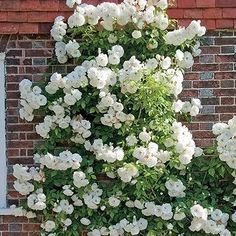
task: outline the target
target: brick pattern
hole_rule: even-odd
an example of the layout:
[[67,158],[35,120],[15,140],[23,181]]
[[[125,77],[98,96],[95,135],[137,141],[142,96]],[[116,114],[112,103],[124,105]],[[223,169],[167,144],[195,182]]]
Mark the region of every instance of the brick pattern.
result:
[[[14,34],[18,33],[23,34],[28,34],[47,33],[51,27],[53,21],[56,16],[61,15],[67,18],[73,11],[65,5],[66,0],[16,0],[12,1],[6,0],[0,0],[0,34]],[[169,0],[171,7],[168,12],[171,18],[179,19],[180,25],[186,26],[193,19],[201,19],[203,24],[210,30],[213,29],[231,29],[236,28],[236,0]],[[95,5],[104,1],[105,0],[84,0],[84,2],[90,3]],[[112,2],[118,3],[122,0],[109,0]]]
[[[191,70],[186,74],[184,84],[184,90],[181,97],[186,100],[192,97],[197,97],[201,98],[203,106],[201,113],[192,123],[188,125],[192,131],[197,144],[203,147],[210,145],[214,139],[211,130],[213,123],[230,119],[236,112],[236,64],[235,60],[236,44],[236,31],[213,31],[208,33],[204,39],[204,43],[201,56],[195,59],[195,64]],[[19,83],[22,79],[27,78],[36,82],[42,80],[42,74],[46,71],[48,72],[57,71],[61,73],[68,73],[73,69],[73,65],[52,65],[49,69],[47,66],[53,52],[53,43],[48,35],[42,34],[40,35],[11,35],[5,44],[7,56],[6,57],[6,64],[7,74],[6,79],[7,101],[7,139],[8,161],[8,205],[15,204],[19,204],[22,198],[19,194],[14,191],[13,186],[12,165],[19,163],[30,165],[33,163],[32,158],[33,147],[38,143],[39,137],[35,132],[32,123],[27,123],[19,119],[19,94],[18,87]],[[16,218],[8,216],[4,216],[0,218],[0,236],[28,236],[39,235],[35,232],[38,230],[39,225],[31,223],[23,218]]]
[[12,216],[0,216],[0,235],[3,236],[38,236],[40,235],[39,231],[40,227],[40,224],[32,221],[31,222],[26,219],[27,218],[22,217],[18,217],[16,218]]

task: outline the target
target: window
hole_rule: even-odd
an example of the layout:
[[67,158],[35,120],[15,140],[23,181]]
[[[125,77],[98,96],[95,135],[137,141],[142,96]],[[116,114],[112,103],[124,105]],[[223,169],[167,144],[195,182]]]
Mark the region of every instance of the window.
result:
[[7,178],[6,155],[6,147],[5,126],[5,63],[4,65],[5,59],[5,53],[0,53],[0,210],[1,212],[1,208],[6,208],[6,198]]

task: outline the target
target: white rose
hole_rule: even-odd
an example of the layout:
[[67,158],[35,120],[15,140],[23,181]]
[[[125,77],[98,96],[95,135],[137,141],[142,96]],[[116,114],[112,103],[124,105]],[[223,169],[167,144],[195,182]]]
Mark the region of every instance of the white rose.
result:
[[108,63],[108,58],[106,54],[100,53],[99,54],[96,58],[96,61],[99,66],[103,66],[104,68]]
[[76,99],[73,95],[69,94],[66,94],[64,97],[64,101],[67,105],[71,106],[75,104],[76,103]]
[[160,62],[160,64],[162,68],[162,69],[167,70],[171,65],[171,58],[170,57],[166,57],[165,59]]
[[142,35],[141,31],[135,30],[132,32],[132,37],[135,39],[137,39],[141,37],[142,37]]
[[53,221],[48,220],[48,221],[45,222],[42,227],[43,227],[46,232],[50,232],[54,230],[56,226],[55,222]]
[[113,196],[111,197],[109,197],[108,201],[110,206],[115,207],[119,206],[120,202],[121,201],[117,198]]
[[88,225],[92,222],[87,218],[81,218],[80,222],[82,222],[80,223],[84,225]]
[[142,131],[139,135],[139,139],[144,142],[149,142],[151,140],[151,136],[148,132],[144,131]]

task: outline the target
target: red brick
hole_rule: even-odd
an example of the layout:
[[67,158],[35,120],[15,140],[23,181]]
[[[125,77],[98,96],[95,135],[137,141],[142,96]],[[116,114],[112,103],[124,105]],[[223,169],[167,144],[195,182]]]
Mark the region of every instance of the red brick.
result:
[[14,34],[18,32],[19,30],[19,24],[17,23],[0,22],[0,33],[3,34],[12,34],[12,33]]
[[7,146],[11,148],[32,148],[33,146],[33,142],[31,141],[19,141],[21,142],[15,141],[8,141],[8,145]]
[[7,150],[8,157],[15,156],[19,156],[19,149],[12,149],[8,148],[8,152]]
[[233,80],[223,80],[221,81],[220,81],[222,89],[223,88],[231,88],[235,87],[235,81]]
[[17,131],[31,131],[33,130],[33,126],[32,123],[23,124],[17,123],[19,124],[9,124],[8,127],[8,131],[16,132]]
[[72,12],[72,9],[67,6],[65,1],[59,1],[59,11],[67,11]]
[[235,96],[235,89],[215,89],[214,91],[214,95],[217,96]]
[[58,11],[59,9],[59,0],[53,0],[47,1],[43,0],[39,0],[39,2],[40,6],[38,10],[43,11]]
[[30,231],[35,232],[40,230],[40,225],[38,224],[23,224],[23,231]]
[[220,37],[215,39],[215,44],[218,45],[235,45],[236,43],[236,37],[232,37],[222,38]]
[[235,99],[232,97],[221,97],[220,100],[220,104],[223,105],[234,105],[235,103]]
[[181,93],[181,97],[197,97],[198,95],[198,91],[196,90],[185,90]]
[[185,80],[199,80],[199,73],[186,73],[184,77]]
[[204,9],[203,12],[203,18],[210,19],[222,19],[222,9],[220,8],[211,8],[207,9]]
[[0,224],[0,231],[8,231],[8,224]]
[[18,12],[14,11],[16,12],[8,12],[8,14],[7,18],[8,22],[27,22],[28,16],[29,15],[25,12]]
[[20,10],[25,11],[58,11],[59,9],[59,0],[25,0],[24,1],[20,1]]
[[218,113],[236,113],[236,106],[216,106],[215,110],[217,114]]
[[216,7],[236,7],[236,1],[234,0],[216,0]]
[[190,24],[192,20],[190,19],[180,19],[178,22],[179,25],[183,27],[186,27]]
[[215,60],[216,58],[216,62],[222,63],[223,62],[234,62],[235,60],[235,56],[233,55],[216,55]]
[[182,9],[178,9],[172,8],[167,10],[169,11],[167,12],[171,19],[172,18],[178,19],[183,18],[184,14],[184,10]]
[[52,27],[52,23],[39,23],[38,26],[39,27],[38,30],[40,34],[45,33],[43,34],[50,32],[50,30]]
[[14,2],[7,0],[0,0],[0,11],[19,11],[20,1],[21,0],[14,0]]
[[203,13],[202,9],[188,9],[184,10],[184,18],[197,19],[201,19],[203,17]]
[[219,98],[201,98],[201,101],[202,105],[218,105],[219,103]]
[[201,24],[207,28],[207,30],[212,30],[216,28],[216,24],[215,20],[207,20],[203,19],[205,20],[201,20]]
[[236,18],[236,8],[223,8],[223,18]]
[[192,70],[195,71],[218,71],[219,69],[219,65],[217,64],[194,64]]
[[179,8],[196,8],[196,0],[177,0],[178,9]]
[[[47,12],[43,12],[31,11],[32,12],[28,12],[28,22],[48,22],[48,14]],[[57,12],[56,12],[57,14],[59,13]]]
[[234,80],[236,77],[236,72],[217,72],[219,73],[215,73],[215,79],[218,80],[232,80],[230,79]]
[[205,148],[203,147],[208,147],[213,145],[214,141],[213,139],[204,139],[200,138],[202,139],[198,140],[195,141],[196,145]]
[[24,217],[16,217],[8,215],[9,216],[4,216],[3,221],[5,223],[15,223],[13,222],[21,223],[28,222],[28,219]]
[[220,121],[227,122],[228,122],[229,119],[233,118],[233,114],[221,114],[220,117]]
[[28,236],[28,233],[26,232],[13,232],[7,233],[9,232],[4,232],[3,231],[2,236]]
[[21,25],[20,23],[19,29],[19,33],[22,34],[31,34],[38,33],[38,26],[37,24],[29,23],[22,23]]
[[232,63],[222,63],[224,64],[220,64],[220,71],[233,71],[234,67],[234,64]]
[[199,130],[199,123],[183,123],[184,125],[188,127],[188,129],[195,130]]
[[7,21],[7,14],[8,16],[7,12],[1,12],[0,15],[0,22],[3,21]]
[[216,20],[216,28],[219,29],[224,29],[233,28],[234,26],[234,22],[233,18],[232,20],[220,19],[222,20]]
[[215,121],[215,122],[219,121],[219,115],[217,114],[214,114],[210,115],[198,115],[195,119],[195,121],[205,121],[203,122],[208,121]]
[[203,46],[202,48],[201,46],[202,54],[216,54],[220,53],[220,47],[218,46]]
[[192,131],[193,137],[196,138],[214,138],[214,136],[212,132],[210,131]]
[[25,1],[20,1],[20,10],[23,11],[33,11],[39,9],[40,6],[39,1],[40,0],[33,0],[35,1],[29,0],[23,0]]
[[213,123],[200,123],[200,130],[212,130],[212,127]]
[[193,87],[196,88],[215,88],[219,87],[220,84],[219,81],[194,81],[193,83]]
[[215,0],[196,0],[197,7],[207,7],[205,8],[215,7]]

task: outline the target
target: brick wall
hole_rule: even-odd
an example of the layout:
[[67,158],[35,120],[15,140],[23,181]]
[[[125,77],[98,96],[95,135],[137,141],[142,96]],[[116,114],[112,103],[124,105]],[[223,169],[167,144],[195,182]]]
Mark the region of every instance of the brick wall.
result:
[[[26,123],[19,119],[19,94],[18,87],[19,83],[22,79],[27,78],[36,82],[42,79],[42,74],[46,71],[50,72],[55,71],[63,73],[68,73],[73,69],[72,65],[62,66],[54,65],[48,69],[47,65],[50,60],[53,50],[53,44],[48,35],[16,35],[6,36],[0,36],[1,49],[7,52],[6,59],[7,74],[6,78],[7,98],[7,138],[8,160],[8,193],[7,197],[8,205],[14,204],[18,204],[21,198],[13,189],[12,164],[19,163],[32,165],[32,153],[34,145],[38,142],[39,138],[35,133],[32,123]],[[185,89],[182,94],[183,99],[188,99],[191,97],[197,97],[201,98],[203,106],[202,113],[189,126],[192,131],[198,145],[203,147],[210,145],[213,141],[213,137],[211,131],[212,123],[219,121],[225,121],[231,118],[236,112],[236,66],[235,59],[236,31],[209,31],[204,39],[204,43],[201,56],[195,60],[195,64],[191,70],[186,74],[184,84]],[[0,236],[28,236],[37,235],[39,224],[29,223],[27,219],[23,218],[16,218],[9,216],[0,216]]]
[[[71,14],[72,10],[65,5],[66,0],[0,0],[0,34],[5,34],[18,33],[22,34],[37,33],[47,33],[51,27],[53,21],[56,16],[61,15],[67,17]],[[210,30],[213,29],[232,29],[236,28],[236,0],[169,0],[171,7],[167,13],[172,17],[180,20],[180,25],[186,25],[193,19],[201,19],[203,24]],[[95,5],[104,1],[105,0],[84,0],[85,2],[94,4]],[[122,0],[110,0],[108,1],[117,3]]]

